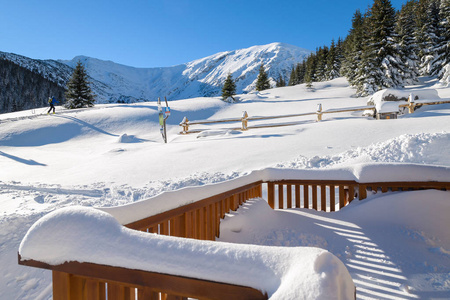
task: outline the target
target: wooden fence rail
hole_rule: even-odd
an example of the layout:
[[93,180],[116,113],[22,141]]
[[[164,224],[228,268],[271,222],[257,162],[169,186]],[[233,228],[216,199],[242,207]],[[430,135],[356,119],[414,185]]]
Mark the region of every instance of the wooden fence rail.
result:
[[[193,125],[212,124],[236,122],[241,122],[241,126],[232,128],[232,130],[246,130],[254,128],[258,128],[275,127],[296,125],[300,122],[295,122],[276,124],[271,124],[259,125],[251,127],[248,126],[248,122],[251,121],[270,120],[284,118],[300,117],[314,115],[316,116],[316,121],[322,121],[324,113],[325,114],[348,112],[357,111],[376,110],[375,106],[366,106],[358,107],[342,108],[323,110],[321,104],[318,104],[316,112],[309,112],[305,113],[270,116],[259,116],[249,117],[247,112],[244,112],[241,118],[234,118],[218,120],[190,121],[185,116],[179,125],[183,128],[180,134],[198,133],[204,130],[198,129],[193,130],[188,128]],[[424,100],[416,102],[410,97],[407,104],[399,104],[398,107],[407,107],[410,114],[413,113],[416,107],[420,107],[426,105],[433,105],[450,103],[448,100],[424,101]]]
[[[427,189],[450,190],[450,182],[373,182],[359,183],[355,181],[323,180],[278,180],[274,181],[257,181],[211,197],[124,225],[130,228],[147,232],[203,240],[215,240],[219,235],[220,220],[229,212],[236,209],[251,198],[262,197],[262,184],[267,184],[268,203],[273,209],[306,208],[332,212],[343,208],[356,198],[365,199],[368,192],[382,192]],[[252,288],[177,276],[85,263],[70,262],[54,266],[31,260],[22,261],[19,255],[19,264],[53,270],[53,299],[58,300],[93,299],[97,300],[116,299],[122,300],[131,299],[185,300],[189,298],[202,299],[268,299],[266,295]]]
[[375,106],[368,106],[349,108],[334,109],[330,109],[325,111],[322,110],[322,106],[323,105],[319,104],[316,112],[311,112],[295,114],[280,115],[274,116],[259,116],[249,117],[247,112],[243,112],[242,118],[233,118],[217,120],[191,121],[185,116],[180,124],[179,124],[182,128],[181,134],[197,133],[203,131],[200,129],[193,130],[188,128],[193,125],[212,124],[224,123],[237,122],[241,122],[241,127],[230,128],[236,130],[247,130],[253,128],[275,127],[296,125],[300,122],[283,123],[279,124],[268,124],[249,127],[247,122],[251,121],[270,120],[284,118],[302,117],[305,116],[315,115],[317,121],[321,121],[323,114],[338,113],[354,111],[375,110]]

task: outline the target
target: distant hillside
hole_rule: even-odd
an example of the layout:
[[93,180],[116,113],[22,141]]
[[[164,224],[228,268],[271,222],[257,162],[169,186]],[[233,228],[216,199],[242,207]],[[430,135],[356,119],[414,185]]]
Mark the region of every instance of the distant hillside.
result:
[[[0,58],[8,67],[2,68],[2,83],[5,87],[0,99],[2,113],[11,111],[44,106],[48,97],[52,93],[62,100],[63,95],[60,89],[64,89],[70,77],[77,62],[81,61],[84,65],[90,78],[92,89],[97,96],[97,103],[132,102],[153,101],[159,97],[166,96],[169,100],[182,99],[203,96],[219,96],[226,77],[230,73],[236,81],[237,93],[253,92],[260,64],[264,65],[272,83],[275,87],[275,79],[282,75],[287,82],[291,68],[312,52],[295,46],[279,43],[270,44],[232,51],[223,52],[184,64],[170,67],[158,68],[137,68],[79,55],[70,61],[54,60],[38,60],[10,53],[0,52]],[[44,79],[48,82],[44,84],[36,80],[8,80],[14,76],[11,72],[18,68],[31,72],[28,76]],[[51,90],[48,86],[51,86],[57,90]]]
[[281,74],[288,82],[291,68],[311,53],[311,51],[294,46],[280,43],[273,43],[268,45],[254,46],[249,48],[219,53],[181,65],[161,68],[136,68],[122,65],[109,61],[104,61],[83,56],[79,56],[69,61],[61,61],[72,67],[80,60],[85,66],[90,76],[98,81],[103,83],[111,88],[111,97],[102,101],[109,102],[119,102],[151,101],[166,96],[169,100],[182,99],[203,96],[219,96],[224,82],[229,72],[236,81],[237,94],[254,91],[260,64],[264,64],[274,87],[276,78]]
[[54,96],[58,99],[63,99],[65,90],[64,88],[53,81],[43,76],[36,71],[32,71],[13,62],[0,57],[0,113],[4,113],[42,107],[47,106],[47,100],[49,96]]

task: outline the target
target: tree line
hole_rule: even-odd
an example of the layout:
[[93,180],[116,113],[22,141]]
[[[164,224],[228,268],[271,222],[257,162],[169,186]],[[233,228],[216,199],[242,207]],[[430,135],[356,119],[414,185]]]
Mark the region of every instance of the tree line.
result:
[[347,78],[351,86],[355,87],[359,96],[365,96],[373,93],[381,89],[392,87],[396,88],[417,83],[419,76],[434,76],[450,84],[450,0],[410,0],[403,5],[400,11],[396,11],[389,0],[374,0],[373,5],[363,14],[357,9],[352,19],[352,26],[347,36],[343,41],[339,38],[337,42],[332,41],[330,47],[324,46],[319,48],[305,60],[292,69],[290,79],[288,84],[291,85],[329,80],[342,76]]
[[[321,46],[300,63],[292,67],[287,85],[291,86],[306,83],[307,87],[312,87],[313,82],[327,81],[338,77],[345,76],[352,87],[356,88],[356,96],[366,96],[385,88],[398,88],[417,83],[419,76],[435,76],[445,83],[450,84],[450,0],[408,0],[399,11],[395,10],[389,0],[374,0],[373,4],[363,14],[359,9],[353,14],[351,29],[345,39],[332,40],[330,46]],[[287,86],[281,73],[276,80],[276,87]]]

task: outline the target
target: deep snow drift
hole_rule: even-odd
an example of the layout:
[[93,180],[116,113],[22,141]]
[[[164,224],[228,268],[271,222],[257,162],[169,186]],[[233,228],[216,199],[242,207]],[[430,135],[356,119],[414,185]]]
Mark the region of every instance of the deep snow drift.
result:
[[[217,98],[196,98],[169,102],[173,113],[168,120],[169,144],[163,144],[159,131],[156,102],[127,105],[98,105],[91,109],[68,111],[58,108],[55,116],[34,114],[30,111],[0,115],[0,264],[4,267],[0,279],[0,289],[5,299],[47,299],[51,297],[50,272],[17,265],[17,249],[26,232],[37,219],[56,208],[75,205],[108,207],[129,203],[182,187],[204,185],[240,177],[253,171],[268,167],[295,168],[320,168],[341,167],[370,162],[401,162],[450,166],[450,108],[448,104],[420,108],[413,114],[403,116],[396,120],[376,120],[362,117],[360,112],[324,115],[324,121],[317,123],[313,116],[296,119],[298,125],[285,127],[254,129],[244,132],[228,131],[237,124],[201,125],[194,127],[214,130],[215,134],[181,136],[179,124],[184,116],[192,120],[237,118],[246,110],[250,116],[278,115],[315,111],[320,102],[324,109],[365,106],[368,98],[352,98],[354,92],[342,78],[328,82],[314,84],[315,92],[309,92],[303,85],[282,88],[239,96],[241,102],[234,104],[225,103]],[[353,272],[340,247],[331,247],[333,240],[312,226],[300,234],[294,233],[284,223],[270,222],[274,227],[266,235],[285,245],[312,245],[307,241],[318,240],[316,244],[341,257],[354,278],[360,296],[379,298],[381,292],[387,298],[413,298],[403,291],[414,291],[410,295],[421,295],[439,298],[450,298],[450,278],[449,245],[431,238],[424,238],[416,232],[429,232],[420,228],[395,232],[415,240],[412,246],[420,248],[404,261],[399,253],[408,252],[409,243],[400,249],[401,244],[390,245],[393,239],[388,230],[378,233],[376,239],[386,253],[395,252],[398,266],[413,264],[413,269],[402,270],[405,279],[399,286],[366,270],[361,273]],[[450,98],[450,89],[425,80],[419,88],[435,88],[441,98]],[[447,197],[449,193],[421,195],[423,199]],[[389,228],[390,219],[385,217],[383,227]],[[281,213],[298,216],[298,211]],[[436,246],[428,247],[430,239]],[[321,218],[332,216],[318,213]],[[375,224],[369,231],[376,233]],[[272,123],[283,123],[282,118]],[[376,203],[380,197],[369,200]],[[254,121],[248,125],[264,123]],[[406,217],[411,215],[401,212]],[[432,265],[439,260],[439,265]]]

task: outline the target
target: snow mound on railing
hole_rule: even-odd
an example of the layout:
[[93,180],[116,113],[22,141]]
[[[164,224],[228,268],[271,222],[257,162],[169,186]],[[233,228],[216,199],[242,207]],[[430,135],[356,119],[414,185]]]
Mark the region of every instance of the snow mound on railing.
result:
[[19,252],[22,260],[34,260],[53,265],[61,264],[67,261],[85,262],[167,274],[182,276],[251,287],[267,293],[271,299],[354,299],[354,285],[349,273],[341,261],[326,250],[309,247],[273,247],[227,243],[178,238],[136,231],[123,227],[109,214],[92,208],[80,207],[70,207],[57,210],[43,217],[31,227],[20,245]]

